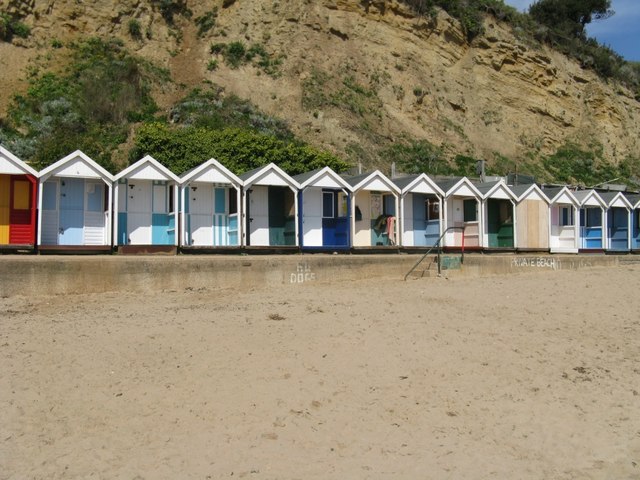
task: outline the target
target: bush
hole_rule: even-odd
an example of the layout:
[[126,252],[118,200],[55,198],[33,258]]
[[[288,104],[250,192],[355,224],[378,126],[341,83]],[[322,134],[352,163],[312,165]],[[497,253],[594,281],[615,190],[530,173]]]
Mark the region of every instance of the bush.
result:
[[128,31],[131,37],[137,40],[141,40],[142,38],[142,29],[140,24],[138,20],[134,19],[130,19],[128,23]]
[[235,41],[228,44],[225,49],[223,53],[226,63],[232,68],[237,68],[244,63],[245,59],[246,52],[246,48],[243,42],[239,41]]
[[5,13],[0,13],[0,40],[8,42],[11,42],[14,36],[22,38],[27,38],[30,34],[30,27],[13,17]]
[[201,38],[215,26],[216,18],[217,20],[218,10],[216,6],[212,10],[207,12],[202,16],[195,19],[195,22],[198,27],[198,37]]
[[272,162],[278,165],[288,173],[293,175],[328,166],[338,172],[344,171],[350,165],[327,152],[319,151],[307,145],[284,141],[271,136],[245,130],[235,129],[212,130],[207,128],[190,127],[185,129],[172,129],[167,124],[151,123],[142,126],[137,133],[135,147],[129,158],[134,161],[146,154],[151,155],[179,175],[212,157],[217,159],[233,172],[239,174],[265,165]]

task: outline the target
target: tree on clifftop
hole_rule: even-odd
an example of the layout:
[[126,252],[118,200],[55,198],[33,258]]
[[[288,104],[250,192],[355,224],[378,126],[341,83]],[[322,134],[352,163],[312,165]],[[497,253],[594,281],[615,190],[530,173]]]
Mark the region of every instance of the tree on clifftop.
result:
[[555,31],[571,37],[585,38],[585,26],[595,20],[605,19],[610,17],[615,13],[611,8],[611,0],[538,0],[530,6],[529,13],[535,20]]

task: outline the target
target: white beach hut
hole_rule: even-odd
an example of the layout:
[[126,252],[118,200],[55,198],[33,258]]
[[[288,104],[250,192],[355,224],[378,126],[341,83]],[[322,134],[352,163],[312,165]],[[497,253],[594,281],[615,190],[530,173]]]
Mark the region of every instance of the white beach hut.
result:
[[400,190],[388,177],[377,170],[376,171],[359,175],[342,177],[351,187],[353,192],[351,206],[351,220],[352,246],[356,248],[361,247],[382,247],[397,246],[399,241],[397,224]]
[[298,243],[298,202],[297,197],[300,186],[295,180],[275,164],[271,163],[264,166],[245,173],[239,176],[243,183],[242,213],[244,221],[243,245],[249,247],[295,247]]
[[181,235],[180,246],[184,249],[203,249],[211,247],[241,247],[242,227],[239,207],[241,203],[243,181],[216,160],[212,158],[182,175],[181,180]]
[[444,247],[456,249],[461,248],[479,250],[482,246],[481,206],[482,194],[467,177],[448,179],[436,182],[444,193],[443,210],[444,230]]
[[579,249],[579,231],[578,212],[581,203],[579,202],[568,187],[552,187],[543,189],[544,193],[550,198],[549,218],[550,232],[550,251],[553,253],[577,253]]
[[[126,247],[169,247],[174,251],[178,243],[176,231],[178,223],[178,187],[180,180],[176,175],[152,157],[147,155],[115,176],[115,197],[114,210],[117,214],[114,219],[114,229],[116,236],[115,245],[129,251]],[[151,248],[144,251],[154,251],[157,249]],[[138,251],[138,248],[132,248],[131,251]]]
[[431,247],[437,242],[442,233],[442,205],[444,193],[440,187],[425,173],[396,178],[392,180],[400,190],[400,214],[399,218],[400,228],[400,246],[405,247]]
[[39,174],[40,190],[38,220],[38,243],[40,251],[51,250],[111,250],[111,213],[113,176],[85,154],[78,150],[42,170]]

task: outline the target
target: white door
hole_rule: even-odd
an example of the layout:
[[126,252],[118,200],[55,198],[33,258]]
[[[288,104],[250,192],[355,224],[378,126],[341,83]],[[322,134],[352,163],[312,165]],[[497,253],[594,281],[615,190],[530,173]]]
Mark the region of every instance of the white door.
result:
[[269,246],[268,188],[267,186],[252,186],[249,198],[249,220],[250,246]]
[[193,184],[188,188],[189,202],[189,209],[190,233],[191,245],[198,246],[209,246],[213,245],[213,211],[214,207],[213,200],[213,193],[214,189],[213,185],[207,184]]
[[85,183],[85,201],[84,224],[83,240],[85,245],[106,245],[106,214],[104,206],[105,200],[105,189],[106,185],[101,181],[93,181],[87,180]]
[[414,194],[410,193],[405,196],[402,204],[403,208],[402,225],[403,236],[402,238],[403,246],[409,246],[420,245],[420,238],[414,238],[417,236],[424,236],[424,232],[416,232],[414,226],[414,204]]
[[303,194],[303,210],[302,214],[303,242],[303,246],[322,246],[323,237],[322,234],[322,216],[323,200],[321,188],[310,187],[304,190]]
[[152,219],[152,184],[150,181],[138,180],[130,180],[127,187],[128,205],[127,225],[129,244],[134,245],[148,245],[152,243],[151,229]]

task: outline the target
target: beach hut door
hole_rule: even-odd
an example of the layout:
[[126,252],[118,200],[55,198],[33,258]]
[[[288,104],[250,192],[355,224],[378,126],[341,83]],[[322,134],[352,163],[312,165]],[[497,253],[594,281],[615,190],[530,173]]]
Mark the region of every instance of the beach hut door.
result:
[[248,194],[249,198],[248,202],[249,206],[248,212],[248,230],[250,235],[250,239],[249,245],[256,246],[269,246],[269,224],[268,187],[264,186],[252,186]]
[[106,185],[102,182],[87,181],[85,184],[85,199],[86,203],[84,217],[84,245],[105,245],[105,228],[107,217],[105,195]]
[[9,243],[9,221],[10,213],[9,215],[10,205],[10,177],[7,175],[0,175],[0,245],[5,245]]
[[59,234],[59,245],[82,245],[84,238],[84,229],[85,185],[84,179],[72,178],[65,178],[60,180],[60,196],[59,203],[60,207]]
[[10,221],[11,226],[9,242],[14,245],[23,244],[29,244],[33,242],[33,236],[34,230],[32,224],[32,183],[24,177],[12,177],[11,190]]
[[302,222],[303,228],[303,246],[322,246],[323,191],[318,188],[308,188],[303,193],[303,218]]
[[199,185],[191,185],[188,189],[187,195],[189,195],[189,217],[191,241],[191,245],[198,246],[208,246],[213,245],[213,211],[214,207],[213,202],[213,186],[204,184]]

